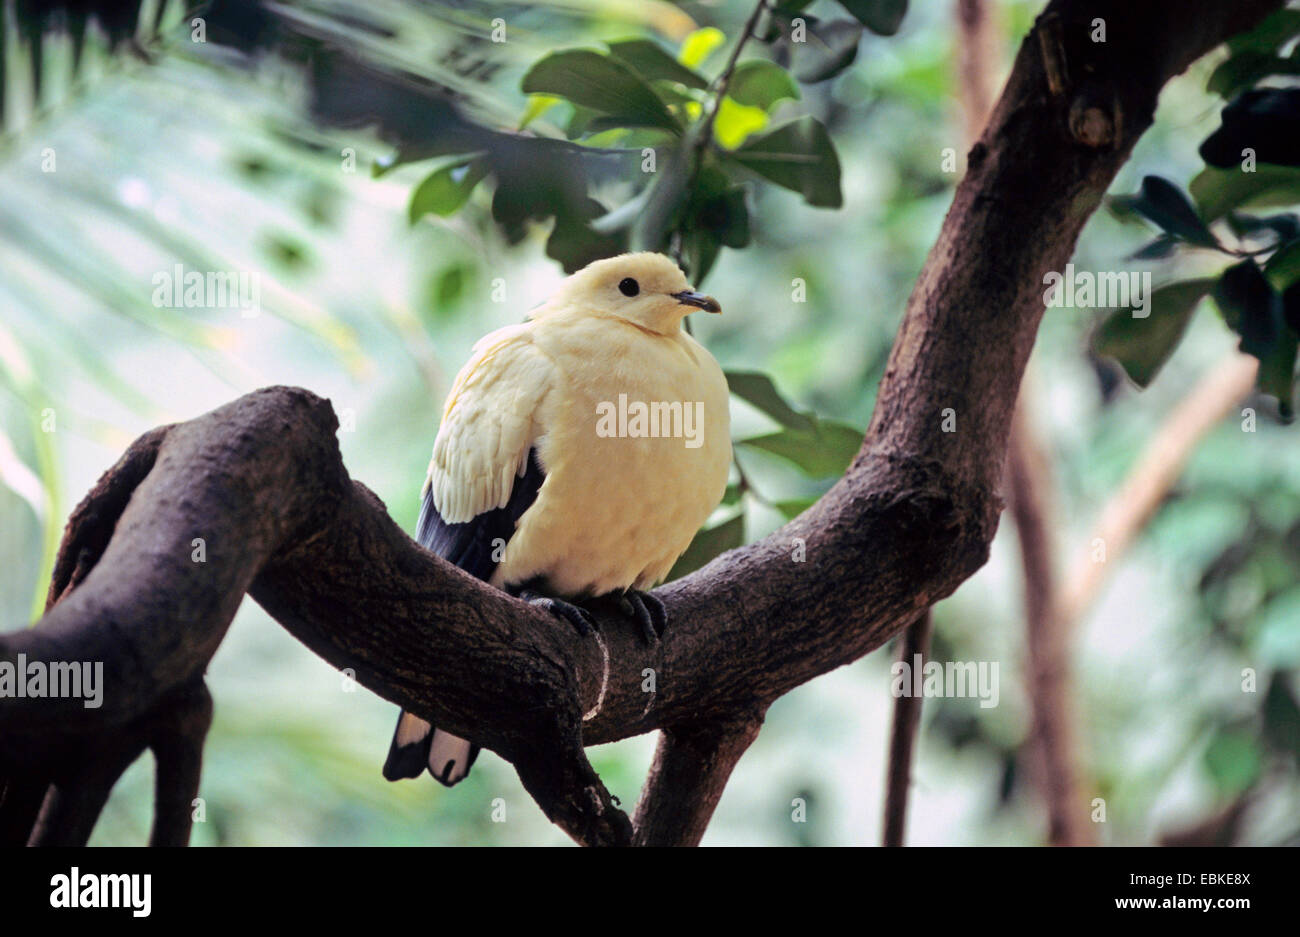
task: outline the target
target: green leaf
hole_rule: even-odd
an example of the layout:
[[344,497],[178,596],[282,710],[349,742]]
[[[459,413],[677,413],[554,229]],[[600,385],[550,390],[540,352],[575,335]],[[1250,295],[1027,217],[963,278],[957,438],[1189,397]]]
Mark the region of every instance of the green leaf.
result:
[[1272,245],[1276,246],[1300,239],[1300,219],[1294,213],[1283,213],[1262,217],[1247,215],[1236,212],[1230,212],[1227,217],[1228,225],[1238,238],[1246,238],[1257,237],[1262,234],[1269,233],[1273,234]]
[[1262,708],[1264,719],[1264,736],[1279,755],[1300,761],[1300,705],[1290,687],[1285,672],[1274,672]]
[[684,269],[689,278],[694,281],[697,286],[703,282],[716,260],[722,245],[716,233],[706,229],[696,228],[687,230],[683,236]]
[[1136,306],[1112,311],[1093,335],[1093,347],[1096,355],[1114,358],[1138,387],[1147,387],[1178,345],[1198,304],[1216,283],[1214,279],[1199,279],[1165,285],[1152,291],[1148,315],[1140,319],[1133,316]]
[[1273,287],[1280,291],[1285,291],[1296,283],[1300,281],[1300,241],[1295,241],[1283,247],[1274,253],[1265,266],[1265,273]]
[[760,137],[752,138],[742,147],[730,155],[733,160],[776,184],[800,193],[810,205],[821,207],[839,207],[843,204],[840,183],[840,164],[832,142],[823,125],[813,117],[805,117],[783,125]]
[[680,132],[680,126],[662,101],[645,81],[623,64],[607,56],[589,50],[568,50],[547,55],[532,66],[523,78],[522,90],[528,93],[540,93],[561,96],[572,102],[621,119],[625,126],[650,126]]
[[1172,255],[1180,241],[1167,234],[1163,233],[1131,255],[1129,259],[1138,260],[1165,259]]
[[713,527],[700,529],[686,550],[676,562],[666,578],[670,581],[679,578],[703,566],[722,553],[743,545],[745,532],[744,515],[743,511]]
[[1296,332],[1283,321],[1279,321],[1278,335],[1267,356],[1261,360],[1258,381],[1260,390],[1277,398],[1279,405],[1279,414],[1283,420],[1290,421],[1294,414],[1293,391],[1297,354],[1300,349]]
[[1260,164],[1273,164],[1296,167],[1300,166],[1300,87],[1263,87],[1246,91],[1234,98],[1221,112],[1221,126],[1200,145],[1198,152],[1207,165],[1225,169],[1238,168],[1247,152]]
[[589,222],[606,214],[604,206],[592,199],[587,199],[579,210],[557,214],[555,223],[547,240],[546,255],[560,262],[566,273],[573,273],[594,261],[622,253],[627,250],[627,238],[620,232],[610,233],[594,230]]
[[1239,794],[1253,785],[1259,777],[1261,769],[1261,758],[1256,742],[1250,732],[1223,728],[1216,732],[1204,754],[1205,765],[1218,790],[1225,795]]
[[530,96],[524,115],[521,118],[517,129],[521,131],[525,129],[536,119],[562,101],[561,97],[538,94]]
[[607,43],[611,54],[648,81],[659,80],[673,81],[692,88],[703,90],[708,87],[708,81],[692,69],[682,64],[655,42],[644,39],[631,39]]
[[486,168],[479,159],[466,159],[447,164],[434,171],[419,184],[412,194],[408,210],[409,223],[414,224],[426,214],[430,213],[445,217],[453,214],[465,204],[473,190],[486,174]]
[[1228,324],[1241,336],[1240,349],[1260,359],[1258,383],[1261,390],[1278,398],[1280,415],[1288,421],[1292,415],[1292,391],[1297,352],[1297,335],[1287,323],[1283,301],[1252,258],[1226,269],[1214,291],[1214,298]]
[[1274,318],[1271,310],[1279,297],[1253,259],[1247,259],[1225,269],[1214,289],[1213,297],[1226,323],[1241,336],[1241,350],[1261,358],[1275,337]]
[[740,104],[769,110],[779,101],[785,99],[799,100],[800,93],[797,83],[787,71],[774,63],[759,58],[738,63],[728,87],[728,95]]
[[827,23],[819,23],[812,17],[804,17],[806,35],[803,42],[789,42],[792,54],[792,68],[795,75],[800,81],[811,84],[831,79],[852,65],[856,58],[863,29],[858,23],[848,20],[838,20]]
[[791,407],[781,395],[768,375],[760,372],[738,371],[726,371],[725,375],[730,392],[770,417],[783,427],[802,432],[812,432],[815,428],[814,418]]
[[751,235],[745,187],[731,183],[727,175],[709,161],[705,163],[689,192],[683,191],[685,202],[674,229],[682,232],[684,262],[689,276],[699,285],[707,275],[723,246],[741,248],[749,243]]
[[818,420],[812,432],[804,432],[787,429],[775,433],[739,440],[738,444],[765,451],[789,461],[809,477],[817,479],[841,476],[862,446],[863,432],[853,426],[836,421]]
[[839,0],[840,5],[866,27],[878,35],[889,36],[896,34],[908,9],[908,0]]
[[728,95],[719,102],[719,109],[713,125],[714,138],[724,149],[733,150],[742,145],[750,136],[766,127],[769,122],[766,110],[738,103]]
[[460,262],[454,262],[439,271],[430,281],[427,293],[427,303],[423,306],[428,312],[427,318],[433,332],[463,300],[468,285],[475,272],[471,265]]
[[1228,169],[1206,168],[1189,183],[1189,191],[1199,208],[1202,217],[1209,223],[1222,217],[1231,210],[1248,205],[1263,207],[1300,203],[1300,171],[1282,166],[1259,165],[1255,172],[1246,172],[1238,167]]
[[673,151],[658,161],[659,165],[653,181],[645,192],[643,205],[631,228],[631,242],[636,250],[660,251],[666,246],[669,233],[674,229],[684,210],[689,194],[687,190],[687,156],[680,149]]
[[695,68],[702,64],[709,56],[725,42],[725,35],[718,29],[714,27],[704,27],[689,34],[683,42],[678,58],[683,65],[690,68]]
[[722,245],[735,249],[743,248],[749,244],[751,237],[748,208],[745,188],[741,186],[732,186],[723,195],[705,206],[701,213],[700,222],[716,232]]
[[1232,51],[1241,51],[1250,50],[1262,52],[1270,52],[1275,51],[1300,32],[1300,9],[1282,9],[1276,11],[1263,19],[1251,30],[1236,34],[1228,40],[1227,45]]
[[1174,184],[1158,176],[1149,175],[1144,178],[1139,193],[1129,196],[1119,196],[1112,199],[1112,204],[1118,211],[1133,211],[1143,216],[1165,231],[1190,243],[1206,247],[1217,247],[1217,241],[1201,219],[1192,203]]
[[1261,79],[1272,74],[1293,75],[1300,73],[1300,61],[1294,56],[1284,58],[1273,54],[1254,51],[1243,51],[1222,62],[1212,74],[1207,84],[1207,90],[1226,99],[1232,98],[1237,93],[1256,84]]

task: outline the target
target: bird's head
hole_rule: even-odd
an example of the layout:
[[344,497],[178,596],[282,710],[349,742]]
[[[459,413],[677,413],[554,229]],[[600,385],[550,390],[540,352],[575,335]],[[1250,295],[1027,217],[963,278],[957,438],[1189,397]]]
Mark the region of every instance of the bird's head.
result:
[[578,307],[596,315],[617,316],[641,328],[664,335],[674,335],[679,329],[681,320],[685,315],[700,309],[715,313],[722,312],[716,299],[693,290],[683,273],[672,260],[658,253],[642,252],[625,254],[593,262],[567,279],[556,298],[562,305]]

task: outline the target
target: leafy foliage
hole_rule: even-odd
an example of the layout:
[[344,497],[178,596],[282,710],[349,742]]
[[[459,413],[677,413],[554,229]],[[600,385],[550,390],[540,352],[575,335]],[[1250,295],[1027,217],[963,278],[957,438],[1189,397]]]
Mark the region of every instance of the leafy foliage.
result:
[[1114,311],[1104,320],[1094,336],[1094,348],[1097,353],[1116,359],[1135,383],[1142,387],[1148,386],[1158,371],[1172,354],[1183,335],[1198,304],[1214,286],[1214,280],[1202,279],[1167,284],[1152,292],[1148,317],[1134,317],[1134,307]]
[[[520,88],[535,98],[520,125],[529,127],[539,114],[568,108],[563,134],[574,145],[558,151],[554,139],[520,132],[487,140],[487,155],[466,173],[469,158],[436,168],[414,194],[410,217],[456,212],[481,175],[496,180],[492,215],[514,241],[521,235],[523,222],[556,219],[547,251],[570,271],[599,256],[628,249],[671,251],[697,283],[706,277],[722,248],[742,248],[750,242],[749,184],[760,179],[800,194],[810,206],[832,208],[842,205],[839,158],[822,121],[806,113],[772,126],[772,113],[797,106],[802,98],[798,80],[821,81],[841,72],[854,58],[863,26],[886,36],[896,31],[906,10],[906,2],[882,0],[842,4],[856,19],[823,24],[802,14],[803,3],[779,3],[755,29],[738,37],[735,53],[722,72],[709,78],[698,69],[722,38],[715,28],[688,35],[675,55],[652,40],[633,38],[608,42],[605,49],[564,49],[544,55],[527,69]],[[643,183],[612,205],[604,201],[589,170],[602,156],[638,165]],[[542,164],[567,181],[523,197],[510,194],[517,186],[497,154],[504,149],[513,152],[512,162],[534,170]],[[804,45],[818,47],[816,68],[788,71],[789,48]],[[772,46],[776,59],[738,59],[741,49],[753,37]],[[391,165],[426,155],[427,148],[401,146]],[[460,171],[469,181],[461,184],[452,176]],[[564,154],[558,167],[550,151]]]
[[[1214,250],[1232,261],[1215,279],[1174,282],[1154,291],[1150,318],[1134,318],[1130,309],[1111,312],[1094,334],[1094,351],[1117,359],[1133,381],[1144,388],[1174,351],[1202,297],[1211,295],[1226,325],[1239,335],[1241,350],[1260,359],[1259,388],[1277,398],[1279,415],[1286,421],[1292,417],[1300,315],[1300,217],[1294,211],[1260,216],[1242,209],[1300,204],[1300,88],[1253,87],[1266,79],[1297,74],[1295,51],[1285,58],[1275,53],[1300,37],[1300,10],[1281,10],[1229,44],[1230,56],[1211,74],[1209,90],[1231,99],[1222,112],[1221,125],[1199,148],[1208,168],[1190,182],[1188,195],[1163,177],[1147,176],[1136,194],[1112,197],[1110,207],[1122,217],[1140,217],[1160,228],[1161,234],[1133,256],[1139,260],[1167,260],[1186,250]],[[1215,223],[1227,228],[1222,238],[1211,229]]]

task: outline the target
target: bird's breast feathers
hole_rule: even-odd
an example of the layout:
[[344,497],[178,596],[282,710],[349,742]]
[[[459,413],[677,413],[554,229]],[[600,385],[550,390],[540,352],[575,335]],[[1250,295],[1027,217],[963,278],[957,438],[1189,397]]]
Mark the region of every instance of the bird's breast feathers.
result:
[[460,522],[505,503],[530,449],[535,449],[546,477],[534,503],[522,516],[491,582],[503,586],[542,577],[558,595],[599,594],[632,586],[643,589],[661,581],[724,494],[731,458],[727,384],[720,368],[706,349],[685,333],[659,336],[618,320],[592,316],[551,315],[494,332],[482,340],[451,391],[436,443],[429,478],[436,508],[449,521]]

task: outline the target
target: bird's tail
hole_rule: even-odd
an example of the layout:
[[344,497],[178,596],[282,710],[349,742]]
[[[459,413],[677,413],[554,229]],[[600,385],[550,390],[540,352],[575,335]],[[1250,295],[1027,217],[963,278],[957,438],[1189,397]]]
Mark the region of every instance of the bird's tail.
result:
[[480,750],[479,746],[443,730],[436,729],[427,722],[403,710],[399,716],[387,759],[383,768],[383,775],[388,780],[393,781],[404,778],[415,778],[427,767],[431,775],[442,784],[451,787],[466,777]]

